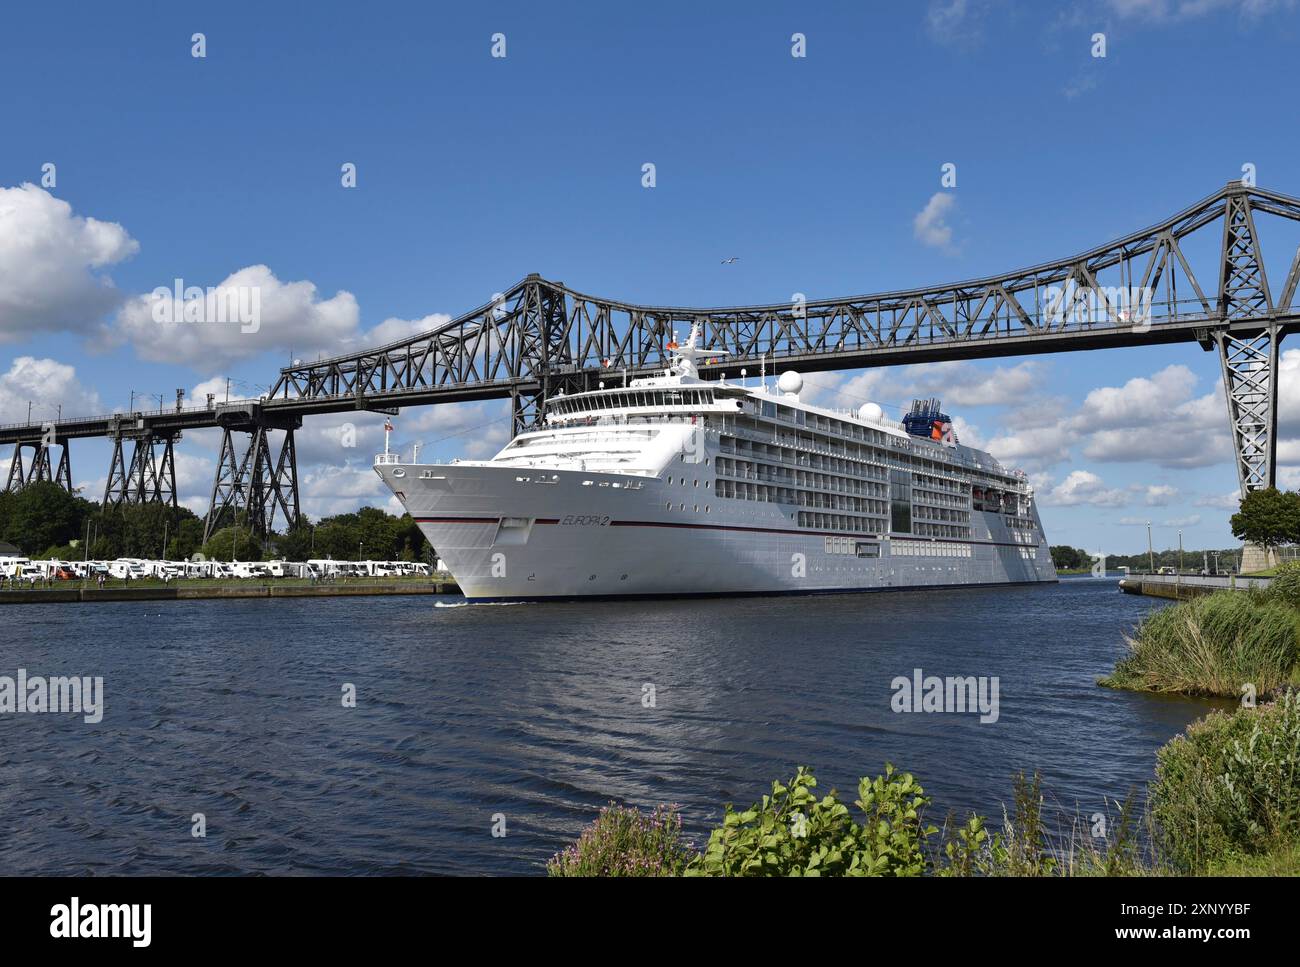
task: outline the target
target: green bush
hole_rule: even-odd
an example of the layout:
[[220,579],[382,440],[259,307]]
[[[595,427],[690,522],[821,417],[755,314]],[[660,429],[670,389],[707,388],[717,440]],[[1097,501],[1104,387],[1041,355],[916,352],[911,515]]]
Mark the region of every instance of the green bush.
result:
[[1151,807],[1165,854],[1184,872],[1198,872],[1209,864],[1234,856],[1256,856],[1286,848],[1300,837],[1300,695],[1290,693],[1277,703],[1257,709],[1241,709],[1232,714],[1217,712],[1194,724],[1158,752],[1156,778],[1151,788]]
[[1272,580],[1267,588],[1261,594],[1264,600],[1276,602],[1300,610],[1300,562],[1292,561],[1281,565],[1276,569]]
[[1260,696],[1272,694],[1289,681],[1297,662],[1297,610],[1269,597],[1222,591],[1166,607],[1149,615],[1128,640],[1130,651],[1117,665],[1114,673],[1100,684],[1116,687],[1237,698],[1249,682]]
[[774,781],[771,794],[741,813],[727,803],[722,826],[713,831],[704,850],[686,869],[687,876],[916,876],[927,871],[924,840],[938,830],[923,825],[922,812],[929,801],[911,773],[898,773],[887,763],[885,776],[860,780],[857,807],[864,815],[863,823],[857,824],[834,790],[819,800],[813,792],[817,779],[802,766],[787,785]]
[[577,842],[552,858],[547,865],[548,875],[556,877],[590,876],[609,877],[654,877],[679,875],[695,852],[683,838],[680,816],[675,806],[659,806],[648,816],[636,809],[612,804],[602,809],[596,820],[583,832]]

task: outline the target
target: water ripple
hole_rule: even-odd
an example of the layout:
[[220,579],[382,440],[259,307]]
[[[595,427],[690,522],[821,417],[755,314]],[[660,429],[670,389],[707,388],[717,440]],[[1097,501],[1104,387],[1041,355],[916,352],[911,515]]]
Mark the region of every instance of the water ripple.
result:
[[[1057,587],[793,598],[459,607],[454,599],[403,598],[254,600],[143,605],[9,606],[5,616],[25,639],[0,645],[0,673],[104,675],[106,712],[97,726],[72,716],[0,715],[0,874],[534,874],[609,799],[636,804],[681,803],[691,835],[701,839],[727,800],[746,804],[802,763],[816,767],[822,788],[855,792],[857,778],[892,762],[919,775],[939,808],[999,815],[1015,770],[1041,768],[1051,800],[1066,812],[1093,811],[1151,779],[1156,748],[1209,706],[1206,702],[1110,692],[1093,684],[1123,651],[1122,635],[1156,602],[1119,595],[1110,582],[1066,581]],[[1001,714],[994,725],[963,715],[894,714],[890,682],[916,668],[935,675],[998,675]],[[345,682],[356,686],[356,708],[342,705]],[[205,839],[190,835],[199,812],[207,825]]]

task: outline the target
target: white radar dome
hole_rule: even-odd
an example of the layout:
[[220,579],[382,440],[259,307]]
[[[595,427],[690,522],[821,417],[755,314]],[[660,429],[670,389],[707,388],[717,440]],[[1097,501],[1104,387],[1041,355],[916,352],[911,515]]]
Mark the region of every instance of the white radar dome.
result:
[[803,380],[800,374],[795,371],[789,370],[782,373],[779,378],[777,385],[779,390],[788,396],[797,397],[801,391],[803,386]]
[[883,416],[883,410],[877,403],[871,402],[867,402],[860,407],[858,413],[860,419],[867,422],[877,423],[880,422]]

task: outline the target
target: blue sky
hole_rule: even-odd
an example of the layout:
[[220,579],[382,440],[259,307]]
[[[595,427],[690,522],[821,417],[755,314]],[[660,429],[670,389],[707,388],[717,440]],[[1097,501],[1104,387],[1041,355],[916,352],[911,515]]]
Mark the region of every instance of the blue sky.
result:
[[[1284,0],[1105,0],[1060,4],[944,0],[929,4],[475,4],[51,4],[7,10],[0,56],[0,421],[71,411],[125,409],[132,391],[173,396],[175,390],[256,395],[289,359],[357,349],[464,312],[533,271],[595,294],[648,303],[726,305],[864,293],[992,274],[1071,254],[1165,218],[1255,165],[1260,185],[1300,195],[1293,73],[1300,9]],[[939,392],[973,441],[1034,476],[1051,540],[1120,554],[1145,548],[1148,519],[1160,545],[1231,546],[1226,498],[1235,488],[1216,356],[1187,345],[813,376],[823,403],[904,405],[912,392]],[[213,287],[239,272],[266,285],[265,325],[248,339],[163,338],[139,316],[139,297],[174,281]],[[313,516],[387,499],[367,465],[382,435],[375,420],[358,418],[358,446],[341,447],[337,418],[320,418],[301,433],[305,505]],[[395,440],[425,442],[427,456],[484,455],[506,438],[504,403],[403,412]],[[201,514],[211,482],[216,436],[198,432],[183,442],[180,474],[186,502]],[[73,446],[74,481],[98,499],[109,460],[106,445],[81,441]],[[1283,396],[1283,483],[1300,483],[1300,400]],[[940,190],[953,197],[927,234],[915,220]],[[940,189],[942,164],[957,165],[957,188]],[[340,165],[357,165],[357,188],[340,186]],[[793,32],[807,36],[807,57],[790,57]],[[507,57],[490,57],[492,34],[505,33]],[[641,187],[641,165],[656,164],[657,187]],[[205,33],[207,57],[191,57],[193,33]],[[1106,33],[1106,58],[1091,57],[1095,32]],[[47,163],[56,165],[56,185],[39,188]],[[1116,430],[1116,405],[1132,418]]]

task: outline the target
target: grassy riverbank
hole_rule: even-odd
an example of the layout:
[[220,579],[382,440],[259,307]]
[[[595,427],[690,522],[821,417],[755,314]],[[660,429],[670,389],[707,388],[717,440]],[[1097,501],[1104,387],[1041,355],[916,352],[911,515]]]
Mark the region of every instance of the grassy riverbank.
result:
[[1291,563],[1279,567],[1268,589],[1224,590],[1187,600],[1150,613],[1126,639],[1129,649],[1110,676],[1098,680],[1102,686],[1145,691],[1170,692],[1237,699],[1246,694],[1264,698],[1300,684],[1300,565]]
[[1050,835],[1039,777],[1015,777],[1013,802],[996,825],[981,816],[949,817],[939,827],[928,820],[933,804],[916,778],[887,766],[885,775],[860,780],[854,811],[833,791],[818,797],[815,777],[802,767],[788,783],[772,783],[771,793],[741,812],[726,804],[722,821],[701,848],[685,838],[677,808],[663,805],[650,814],[611,803],[571,846],[547,863],[550,876],[1052,876],[1300,875],[1300,696],[1292,694],[1276,704],[1210,715],[1161,748],[1145,809],[1139,816],[1133,793],[1106,819],[1077,817],[1070,830]]
[[1127,640],[1129,649],[1110,676],[1098,680],[1101,685],[1115,688],[1239,699],[1248,686],[1256,696],[1270,696],[1289,685],[1300,683],[1300,610],[1266,592],[1221,591],[1174,604],[1150,614]]

